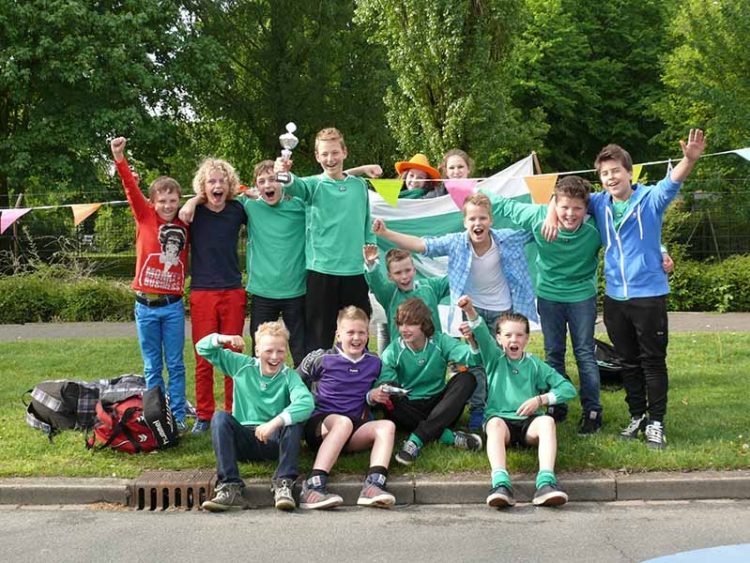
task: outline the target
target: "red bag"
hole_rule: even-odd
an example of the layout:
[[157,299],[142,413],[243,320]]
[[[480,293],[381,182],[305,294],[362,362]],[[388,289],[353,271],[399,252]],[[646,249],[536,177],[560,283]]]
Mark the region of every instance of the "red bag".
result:
[[146,423],[143,413],[143,396],[139,394],[114,403],[106,403],[99,401],[96,405],[96,421],[94,427],[94,435],[87,440],[87,446],[90,450],[98,439],[102,444],[102,448],[109,447],[132,454],[136,453],[149,452],[158,448],[159,444],[153,432]]

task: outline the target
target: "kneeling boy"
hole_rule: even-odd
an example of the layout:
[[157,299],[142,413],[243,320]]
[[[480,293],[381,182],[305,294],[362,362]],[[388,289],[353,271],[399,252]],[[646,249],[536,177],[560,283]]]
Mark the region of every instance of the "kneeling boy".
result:
[[291,492],[298,473],[297,466],[304,421],[308,419],[314,408],[313,398],[297,373],[283,364],[287,353],[289,333],[281,321],[261,324],[256,334],[256,358],[222,348],[226,343],[241,351],[245,344],[241,335],[208,334],[196,344],[196,352],[234,380],[232,415],[221,410],[214,413],[210,426],[213,446],[217,460],[218,484],[215,497],[203,503],[202,508],[214,512],[249,508],[242,494],[244,484],[239,474],[238,461],[280,460],[273,477],[274,502],[277,509],[291,510],[296,506]]
[[303,485],[299,508],[312,509],[332,508],[344,503],[340,496],[327,491],[326,486],[329,473],[342,450],[349,452],[361,451],[371,448],[370,467],[357,503],[363,506],[390,507],[395,503],[395,497],[385,490],[389,462],[394,442],[395,424],[388,420],[368,420],[366,396],[381,370],[381,361],[377,356],[367,351],[369,318],[365,312],[353,305],[340,310],[337,320],[336,346],[329,350],[316,350],[307,355],[297,370],[303,379],[314,391],[316,408],[305,427],[305,435],[308,446],[317,453],[311,474]]
[[[394,421],[397,427],[411,433],[395,457],[398,462],[405,465],[412,464],[425,444],[435,440],[467,450],[479,450],[483,446],[480,435],[449,430],[456,424],[462,413],[464,405],[476,387],[476,381],[470,371],[458,371],[446,384],[446,372],[449,362],[473,366],[477,364],[478,358],[467,345],[443,333],[436,333],[429,307],[418,298],[409,298],[397,308],[396,319],[400,337],[388,346],[382,357],[383,367],[375,387],[368,393],[368,403],[385,405],[385,417]],[[387,393],[385,384],[393,384],[409,391],[407,396],[400,397]]]
[[462,326],[464,336],[470,337],[472,333],[477,344],[487,373],[488,383],[487,407],[485,413],[485,428],[487,436],[487,454],[492,468],[492,488],[485,502],[492,507],[513,506],[515,502],[506,463],[506,445],[538,445],[539,469],[536,480],[536,492],[533,499],[535,505],[553,506],[567,503],[568,497],[558,486],[554,471],[557,447],[556,428],[553,417],[543,414],[543,407],[564,402],[576,397],[576,390],[572,384],[547,364],[524,351],[529,339],[529,321],[523,315],[512,313],[502,314],[497,325],[497,346],[493,340],[485,323],[479,316],[468,296],[462,296],[458,303],[470,321]]

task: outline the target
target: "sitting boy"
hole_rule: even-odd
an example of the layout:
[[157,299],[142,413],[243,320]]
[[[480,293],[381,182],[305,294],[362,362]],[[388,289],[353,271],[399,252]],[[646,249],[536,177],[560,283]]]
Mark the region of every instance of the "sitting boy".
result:
[[561,505],[567,502],[567,495],[559,488],[554,472],[557,447],[556,426],[552,417],[543,413],[543,406],[557,404],[572,399],[576,394],[574,386],[547,364],[524,351],[529,339],[529,322],[523,315],[508,313],[501,316],[496,329],[497,346],[487,326],[475,309],[470,298],[464,295],[458,302],[469,321],[462,324],[462,333],[468,338],[473,337],[478,347],[486,370],[488,382],[487,407],[485,411],[485,426],[487,441],[487,452],[492,472],[492,488],[485,502],[492,507],[503,507],[515,504],[506,462],[506,446],[511,445],[538,445],[539,468],[533,504],[547,506]]
[[241,335],[224,335],[213,333],[202,338],[196,345],[196,352],[233,379],[233,414],[222,411],[215,411],[210,426],[213,446],[217,460],[217,485],[215,497],[203,503],[202,508],[214,512],[250,508],[242,495],[244,484],[239,474],[238,461],[279,460],[272,482],[275,506],[282,511],[296,508],[292,492],[298,473],[298,458],[304,422],[308,419],[314,408],[313,398],[297,373],[284,364],[287,352],[289,334],[282,322],[269,322],[260,326],[256,335],[256,359],[224,348],[225,344],[242,351],[245,344]]
[[378,350],[382,353],[390,342],[398,337],[398,329],[395,322],[396,310],[402,302],[411,297],[420,298],[430,309],[436,331],[441,332],[441,324],[438,306],[442,299],[448,296],[450,289],[447,277],[432,277],[415,281],[416,269],[410,252],[397,248],[389,249],[385,256],[387,279],[379,266],[377,245],[369,244],[364,246],[363,252],[365,261],[365,278],[374,296],[385,310],[388,323],[386,334],[378,333]]
[[342,451],[353,452],[371,449],[369,469],[357,503],[363,506],[390,507],[395,503],[395,497],[385,490],[389,462],[394,443],[395,425],[390,420],[368,420],[369,413],[366,403],[367,393],[380,373],[381,360],[367,351],[369,319],[364,311],[352,305],[341,310],[337,318],[336,346],[328,351],[319,350],[309,353],[297,370],[314,393],[316,407],[305,427],[306,441],[310,449],[317,452],[311,473],[304,483],[300,499],[300,508],[309,509],[334,508],[344,501],[339,495],[329,493],[326,486],[330,470]]
[[[185,318],[183,296],[188,246],[188,227],[177,218],[181,189],[176,180],[165,176],[158,177],[149,187],[149,200],[144,197],[124,155],[127,141],[123,136],[111,140],[111,149],[136,225],[136,272],[131,286],[135,291],[135,319],[140,348],[144,364],[144,375],[148,388],[159,386],[168,394],[170,406],[180,432],[185,430],[186,407],[184,350],[185,330]],[[165,359],[169,376],[166,390],[162,373]]]
[[[478,359],[469,346],[443,333],[436,333],[430,309],[419,298],[409,298],[397,308],[395,319],[401,336],[389,345],[382,357],[383,364],[381,374],[374,387],[368,394],[368,403],[384,405],[385,418],[393,420],[398,428],[411,433],[396,455],[396,460],[401,464],[410,465],[416,460],[422,447],[433,440],[467,450],[481,450],[482,440],[480,435],[451,430],[462,414],[464,405],[476,387],[476,380],[469,371],[458,371],[446,384],[446,372],[449,361],[461,364],[476,365]],[[386,384],[399,387],[408,391],[406,397],[388,393]]]

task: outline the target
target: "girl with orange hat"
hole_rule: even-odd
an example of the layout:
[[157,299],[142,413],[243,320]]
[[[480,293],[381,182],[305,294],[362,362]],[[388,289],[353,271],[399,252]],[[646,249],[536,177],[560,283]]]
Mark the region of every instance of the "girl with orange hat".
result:
[[399,195],[399,198],[410,199],[419,199],[427,197],[436,197],[430,195],[439,184],[440,172],[431,166],[427,157],[423,154],[417,153],[410,160],[397,162],[395,168],[400,177],[403,181],[402,190]]

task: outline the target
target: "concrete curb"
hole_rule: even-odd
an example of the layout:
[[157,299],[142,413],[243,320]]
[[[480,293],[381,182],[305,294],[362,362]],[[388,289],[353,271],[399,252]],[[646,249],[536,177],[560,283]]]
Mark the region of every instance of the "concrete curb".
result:
[[[655,473],[625,474],[613,472],[558,474],[559,481],[571,500],[577,502],[648,501],[712,499],[750,499],[750,470],[721,472],[715,471],[680,473]],[[132,481],[121,479],[91,478],[14,478],[0,480],[0,505],[78,505],[96,503],[110,503],[128,505]],[[488,476],[472,474],[433,476],[414,474],[389,478],[388,489],[395,496],[399,505],[418,504],[482,504],[488,492]],[[273,506],[268,479],[246,480],[245,496],[253,506],[263,507]],[[362,483],[360,478],[345,477],[329,481],[329,490],[343,496],[346,506],[355,505]],[[530,502],[534,492],[534,475],[512,475],[514,490],[518,502]]]

